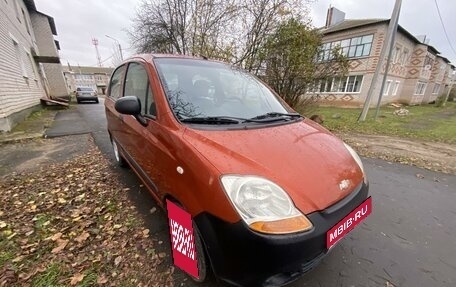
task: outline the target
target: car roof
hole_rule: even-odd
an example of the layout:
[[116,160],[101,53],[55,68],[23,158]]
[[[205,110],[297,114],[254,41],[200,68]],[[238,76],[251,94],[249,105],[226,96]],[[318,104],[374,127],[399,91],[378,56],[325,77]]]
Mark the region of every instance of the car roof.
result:
[[150,53],[142,53],[144,54],[139,54],[133,55],[124,61],[123,63],[126,63],[136,58],[140,58],[148,62],[153,62],[153,59],[162,58],[171,58],[184,59],[205,60],[216,62],[218,62],[219,61],[210,60],[204,57],[199,57],[187,55],[175,54],[170,54]]

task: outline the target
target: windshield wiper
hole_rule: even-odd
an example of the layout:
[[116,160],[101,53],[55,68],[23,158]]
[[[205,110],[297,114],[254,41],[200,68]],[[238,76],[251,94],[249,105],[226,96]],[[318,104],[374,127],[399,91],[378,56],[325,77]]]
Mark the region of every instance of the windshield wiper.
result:
[[212,117],[192,117],[181,119],[180,121],[185,123],[204,124],[237,124],[242,123],[245,119],[241,119],[228,117],[210,116]]
[[265,119],[278,120],[282,120],[287,119],[284,117],[295,118],[301,118],[301,115],[298,113],[286,113],[274,112],[270,112],[265,114],[256,116],[252,118],[249,119],[252,120],[258,120]]
[[272,122],[274,121],[287,120],[290,118],[294,118],[301,117],[301,115],[297,113],[281,113],[271,112],[266,114],[247,119],[247,118],[234,117],[226,116],[216,116],[196,117],[192,117],[184,118],[180,115],[178,116],[181,122],[185,123],[200,124],[213,124],[217,125],[222,124],[238,124],[250,122],[259,123]]

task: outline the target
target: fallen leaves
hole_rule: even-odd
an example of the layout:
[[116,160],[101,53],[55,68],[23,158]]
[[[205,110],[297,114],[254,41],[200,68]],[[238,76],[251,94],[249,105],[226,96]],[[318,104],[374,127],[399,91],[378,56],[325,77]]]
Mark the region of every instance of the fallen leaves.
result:
[[50,240],[55,241],[59,240],[63,234],[60,232],[59,232],[55,234],[50,238]]
[[118,266],[122,261],[122,256],[119,256],[115,258],[114,262],[115,266]]
[[90,236],[91,235],[87,232],[83,232],[82,234],[75,238],[75,241],[79,243],[81,243],[87,240]]
[[58,246],[53,249],[52,249],[51,253],[56,254],[62,251],[67,245],[69,241],[70,240],[66,240],[58,239],[56,240],[58,245]]
[[97,284],[101,284],[99,285],[107,283],[108,281],[107,277],[103,274],[101,276],[100,274],[97,278]]
[[71,278],[70,285],[74,286],[75,285],[80,282],[84,279],[85,275],[81,273],[78,273],[76,274]]
[[[149,250],[155,250],[156,239],[151,239],[149,229],[145,228],[141,216],[128,198],[127,188],[117,181],[109,163],[98,150],[93,149],[88,153],[61,164],[51,164],[37,172],[12,174],[0,182],[0,201],[2,205],[0,212],[0,250],[10,250],[11,255],[0,268],[0,286],[13,284],[29,286],[36,280],[52,277],[54,281],[44,285],[64,285],[68,286],[106,284],[118,285],[122,282],[132,282],[137,286],[174,286],[170,275],[174,269],[165,263],[167,257],[162,248],[151,255]],[[151,213],[156,212],[156,208],[152,208]],[[12,265],[13,269],[4,267]],[[48,266],[58,266],[53,269]]]

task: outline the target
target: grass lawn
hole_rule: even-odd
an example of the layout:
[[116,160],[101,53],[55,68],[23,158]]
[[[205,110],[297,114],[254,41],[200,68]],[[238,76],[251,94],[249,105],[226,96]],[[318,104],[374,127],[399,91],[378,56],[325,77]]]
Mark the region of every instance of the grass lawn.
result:
[[405,108],[409,110],[409,116],[397,116],[392,113],[397,109],[390,107],[382,107],[377,121],[374,120],[375,109],[371,109],[365,122],[356,122],[362,109],[358,108],[320,107],[313,113],[324,115],[325,119],[323,125],[333,132],[345,132],[367,134],[372,134],[396,136],[401,137],[421,139],[427,141],[446,142],[444,143],[456,144],[456,102],[448,102],[445,107],[437,107],[433,105],[411,106]]

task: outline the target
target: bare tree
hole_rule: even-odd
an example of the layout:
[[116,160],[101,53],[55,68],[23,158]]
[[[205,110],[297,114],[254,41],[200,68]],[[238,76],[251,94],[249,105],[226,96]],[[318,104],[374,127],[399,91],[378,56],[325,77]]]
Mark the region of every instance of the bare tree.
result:
[[255,73],[258,69],[257,55],[267,36],[277,28],[278,23],[290,17],[297,18],[305,14],[306,8],[310,0],[159,0],[142,0],[135,18],[133,28],[130,32],[130,37],[139,52],[159,52],[195,55],[204,55],[208,57],[224,59]]
[[140,7],[137,11],[137,16],[134,21],[133,29],[129,32],[134,45],[139,52],[150,52],[173,53],[193,55],[202,55],[213,58],[220,58],[227,59],[225,51],[223,32],[228,23],[234,19],[238,9],[233,0],[224,1],[222,0],[142,0]]
[[264,45],[267,37],[275,31],[280,23],[291,17],[297,18],[301,18],[305,13],[308,1],[284,0],[246,0],[242,6],[240,20],[243,28],[239,31],[243,40],[238,43],[238,52],[236,56],[235,63],[250,72],[258,74],[262,61],[258,61],[260,50]]

